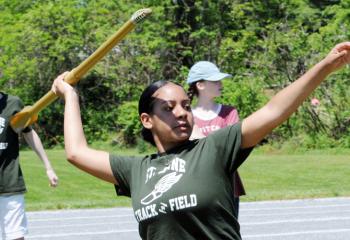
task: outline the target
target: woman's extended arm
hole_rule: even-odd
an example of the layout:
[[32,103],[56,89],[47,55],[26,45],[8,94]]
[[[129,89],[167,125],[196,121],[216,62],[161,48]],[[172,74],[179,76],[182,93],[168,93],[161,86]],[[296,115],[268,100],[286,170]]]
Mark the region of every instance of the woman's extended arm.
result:
[[301,77],[290,85],[279,92],[263,107],[243,120],[242,125],[242,140],[241,147],[244,148],[252,147],[261,141],[264,137],[288,118],[302,103],[321,82],[331,73],[349,63],[350,63],[350,42],[345,42],[335,46],[329,54],[321,61],[313,67]]
[[117,183],[112,171],[109,160],[109,155],[106,151],[101,151],[89,148],[84,133],[80,113],[79,99],[78,95],[72,86],[63,81],[66,72],[56,78],[52,87],[52,91],[61,96],[65,99],[64,126],[64,138],[66,154],[68,160],[80,169],[94,176],[117,185]]

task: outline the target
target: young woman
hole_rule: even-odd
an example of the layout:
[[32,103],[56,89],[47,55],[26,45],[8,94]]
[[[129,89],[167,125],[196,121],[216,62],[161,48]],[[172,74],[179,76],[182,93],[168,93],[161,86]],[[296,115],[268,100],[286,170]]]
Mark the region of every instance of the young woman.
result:
[[[192,134],[191,139],[197,139],[208,136],[208,135],[217,130],[236,123],[239,122],[239,117],[237,109],[231,106],[219,104],[215,102],[215,98],[221,96],[222,86],[221,80],[232,76],[229,74],[220,72],[219,68],[213,63],[206,61],[199,61],[191,67],[188,75],[187,82],[189,85],[188,95],[191,101],[197,96],[197,103],[192,109],[195,125],[199,131],[193,131]],[[235,170],[233,178],[233,186],[235,210],[235,217],[238,218],[239,210],[239,197],[246,194],[245,193],[244,187],[238,172]]]
[[218,130],[207,137],[197,140],[189,140],[193,125],[193,118],[190,106],[190,100],[182,87],[170,82],[157,82],[147,87],[141,96],[139,103],[139,115],[144,128],[143,136],[157,147],[158,153],[143,158],[139,157],[127,157],[111,155],[107,152],[93,149],[88,146],[84,134],[81,120],[78,95],[71,86],[63,81],[64,74],[57,77],[52,87],[53,91],[65,99],[64,129],[65,149],[68,160],[82,170],[115,185],[118,194],[131,197],[135,216],[139,224],[139,234],[144,239],[240,239],[239,225],[234,215],[232,184],[232,174],[244,161],[254,146],[276,127],[286,120],[319,84],[332,72],[350,62],[350,41],[338,45],[321,61],[300,78],[273,97],[266,105],[237,124]]

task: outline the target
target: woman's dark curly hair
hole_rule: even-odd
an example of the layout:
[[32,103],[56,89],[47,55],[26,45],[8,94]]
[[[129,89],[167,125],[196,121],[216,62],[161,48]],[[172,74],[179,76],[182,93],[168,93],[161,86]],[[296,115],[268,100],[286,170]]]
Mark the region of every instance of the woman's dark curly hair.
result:
[[191,102],[192,102],[193,98],[199,94],[198,91],[196,84],[197,82],[201,82],[204,80],[201,80],[194,82],[190,84],[188,89],[187,94]]

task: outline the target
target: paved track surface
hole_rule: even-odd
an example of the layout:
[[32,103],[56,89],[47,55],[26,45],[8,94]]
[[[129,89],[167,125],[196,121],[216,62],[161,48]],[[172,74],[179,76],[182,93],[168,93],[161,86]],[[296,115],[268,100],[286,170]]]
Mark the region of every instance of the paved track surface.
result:
[[[350,239],[350,198],[329,198],[325,199],[315,199],[284,201],[242,202],[240,206],[240,219],[242,238],[245,240],[313,240],[346,240]],[[137,223],[135,219],[131,208],[111,208],[109,209],[71,210],[53,211],[28,212],[29,234],[26,239],[73,240],[104,240],[108,239],[139,240]]]

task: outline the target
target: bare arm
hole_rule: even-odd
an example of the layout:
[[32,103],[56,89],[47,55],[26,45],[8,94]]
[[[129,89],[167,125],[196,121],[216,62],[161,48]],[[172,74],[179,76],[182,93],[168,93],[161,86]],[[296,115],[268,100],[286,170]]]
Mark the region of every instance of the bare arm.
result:
[[37,133],[33,130],[29,132],[23,133],[23,136],[29,146],[35,151],[38,156],[42,161],[45,167],[46,171],[50,184],[50,186],[55,187],[58,185],[58,178],[55,173],[44,149],[41,141]]
[[241,147],[244,148],[252,147],[258,143],[275,128],[285,121],[302,103],[311,93],[329,74],[342,67],[346,64],[350,63],[350,42],[346,42],[337,45],[325,58],[313,67],[301,77],[290,85],[279,92],[263,107],[243,120],[242,125],[242,140]]
[[84,133],[80,114],[80,110],[78,94],[75,91],[69,84],[63,81],[65,73],[57,77],[51,89],[56,93],[64,97],[65,101],[64,126],[64,138],[66,154],[68,160],[80,169],[96,177],[111,183],[118,184],[113,174],[109,161],[109,156],[108,152],[91,149],[88,145]]

